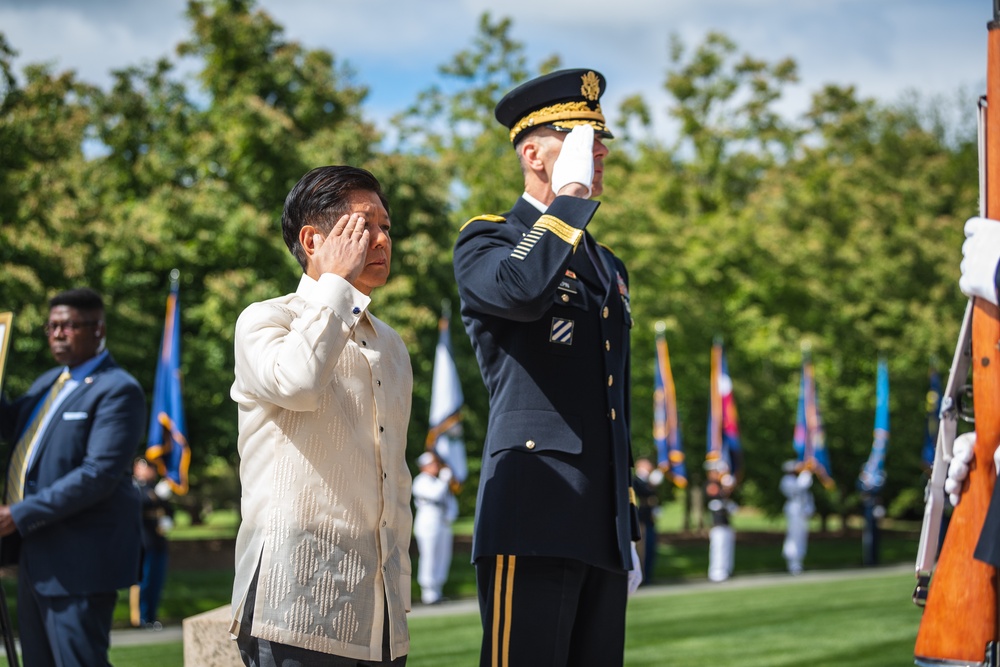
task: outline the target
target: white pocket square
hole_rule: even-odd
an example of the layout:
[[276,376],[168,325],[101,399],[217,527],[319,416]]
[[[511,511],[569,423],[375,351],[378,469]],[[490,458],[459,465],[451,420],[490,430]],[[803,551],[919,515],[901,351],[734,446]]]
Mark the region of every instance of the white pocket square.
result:
[[68,421],[83,420],[88,417],[88,412],[65,412],[62,417],[64,421]]

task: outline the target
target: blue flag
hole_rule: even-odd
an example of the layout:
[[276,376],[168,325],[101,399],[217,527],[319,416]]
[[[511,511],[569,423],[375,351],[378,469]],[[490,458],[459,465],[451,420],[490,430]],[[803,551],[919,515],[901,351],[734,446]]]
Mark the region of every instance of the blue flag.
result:
[[670,365],[668,348],[663,332],[658,329],[656,335],[653,406],[654,412],[653,438],[657,450],[658,466],[678,487],[683,488],[687,486],[687,476],[676,402],[675,388]]
[[922,458],[927,469],[933,468],[939,423],[942,397],[942,389],[940,376],[936,368],[936,364],[932,362],[929,369],[929,388],[926,401],[927,409],[927,418],[924,443],[922,450]]
[[732,389],[733,387],[722,343],[718,341],[713,345],[710,382],[710,405],[708,425],[706,461],[705,466],[708,472],[710,495],[714,495],[713,483],[721,484],[721,490],[725,495],[731,492],[742,478],[743,460],[736,407]]
[[825,446],[825,434],[820,413],[813,366],[809,352],[804,352],[797,409],[797,414],[793,437],[793,446],[797,459],[801,463],[803,468],[813,471],[824,487],[831,489],[836,486],[830,474],[831,469],[828,451]]
[[190,457],[182,397],[182,382],[180,366],[180,314],[178,281],[172,276],[171,289],[167,302],[165,323],[156,373],[146,454],[147,460],[155,465],[161,477],[167,480],[175,494],[182,495],[188,492],[188,470]]
[[889,440],[890,427],[889,418],[889,380],[887,363],[884,358],[880,358],[878,362],[876,396],[876,410],[872,449],[869,457],[862,469],[858,481],[858,488],[862,491],[869,493],[876,493],[884,486],[886,477],[885,464],[886,451]]

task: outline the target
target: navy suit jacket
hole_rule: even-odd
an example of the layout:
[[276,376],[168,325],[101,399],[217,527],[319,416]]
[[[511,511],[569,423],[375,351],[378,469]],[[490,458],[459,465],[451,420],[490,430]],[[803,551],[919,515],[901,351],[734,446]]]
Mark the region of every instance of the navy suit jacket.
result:
[[[79,595],[111,591],[137,583],[141,546],[141,520],[140,499],[132,478],[132,461],[143,436],[146,414],[144,392],[136,380],[109,357],[61,402],[41,437],[26,475],[23,501],[10,507],[18,532],[0,540],[0,564],[19,562],[19,576],[26,576],[37,593],[48,596]],[[13,446],[24,430],[36,404],[45,396],[63,369],[57,367],[41,375],[22,398],[0,406],[0,433],[7,444],[8,465]]]
[[[454,260],[463,322],[472,342],[490,398],[490,413],[477,498],[473,559],[493,555],[520,555],[570,558],[618,571],[631,568],[631,542],[639,538],[635,506],[630,501],[631,470],[629,337],[632,324],[625,265],[608,250],[598,246],[584,230],[600,204],[595,201],[558,196],[543,215],[522,197],[508,214],[474,219],[463,227],[456,242]],[[596,255],[607,281],[602,281],[591,253]]]

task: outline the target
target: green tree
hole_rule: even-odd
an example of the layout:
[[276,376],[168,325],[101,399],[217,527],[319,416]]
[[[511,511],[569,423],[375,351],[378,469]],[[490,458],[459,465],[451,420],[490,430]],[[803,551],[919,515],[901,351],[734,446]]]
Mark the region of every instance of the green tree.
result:
[[[89,187],[82,147],[88,132],[95,89],[78,81],[72,72],[54,75],[46,65],[25,67],[23,84],[17,80],[11,65],[15,51],[0,34],[0,261],[5,269],[0,273],[0,307],[16,311],[12,337],[12,372],[8,373],[4,387],[14,396],[26,390],[34,376],[52,364],[41,328],[48,311],[47,300],[54,286],[65,287],[86,278],[85,257],[95,244],[89,227],[95,220],[96,203]],[[80,253],[65,250],[80,247]]]
[[[353,83],[349,68],[338,66],[332,54],[285,41],[281,27],[251,2],[219,0],[187,4],[193,35],[177,48],[180,55],[201,58],[200,91],[191,91],[175,75],[171,60],[117,70],[109,92],[80,87],[69,74],[56,78],[43,69],[29,69],[29,85],[22,91],[10,75],[4,100],[4,132],[43,132],[53,155],[31,159],[32,142],[24,140],[18,154],[35,180],[5,171],[0,185],[27,191],[19,198],[4,192],[3,205],[19,200],[21,227],[5,226],[4,258],[12,268],[23,262],[30,270],[6,272],[2,280],[34,286],[34,296],[21,289],[4,302],[19,312],[18,326],[36,329],[44,316],[44,297],[69,280],[101,289],[109,303],[111,348],[120,362],[151,389],[171,268],[181,270],[184,392],[192,453],[192,509],[235,503],[237,496],[211,498],[220,488],[230,489],[236,455],[236,409],[227,395],[232,381],[234,324],[240,311],[251,302],[293,290],[299,270],[280,238],[280,214],[286,193],[307,170],[324,164],[343,163],[367,167],[379,177],[387,191],[394,222],[395,249],[390,287],[380,293],[374,310],[402,333],[415,359],[430,358],[438,308],[449,284],[428,240],[443,237],[445,197],[428,160],[408,155],[385,155],[376,149],[380,136],[360,110],[367,90]],[[422,448],[427,412],[415,409],[411,440]],[[429,398],[428,364],[415,368],[424,405]],[[34,343],[37,369],[49,365],[43,341]],[[46,225],[59,234],[22,234],[28,224]],[[24,383],[35,375],[19,364],[16,377]],[[43,239],[52,245],[48,254],[33,252]],[[87,139],[92,147],[89,157],[82,154]]]
[[[284,196],[308,168],[346,162],[371,169],[386,187],[393,221],[394,250],[389,284],[377,293],[374,313],[399,330],[411,353],[415,382],[409,438],[410,458],[424,447],[437,319],[445,299],[459,311],[450,258],[459,226],[472,215],[504,212],[521,192],[521,176],[505,130],[492,118],[496,101],[519,82],[561,66],[557,55],[530,67],[509,19],[481,15],[470,46],[440,68],[440,79],[394,119],[398,145],[389,148],[361,108],[368,91],[333,53],[301,47],[250,0],[189,0],[190,33],[176,55],[198,61],[197,90],[177,76],[174,59],[118,69],[107,92],[41,65],[25,67],[22,83],[12,69],[14,50],[0,35],[0,306],[18,313],[5,389],[15,396],[51,361],[40,331],[49,295],[64,287],[89,283],[108,298],[110,346],[119,361],[151,389],[171,268],[181,270],[185,395],[193,453],[193,506],[234,502],[235,408],[230,400],[235,320],[248,303],[291,291],[300,270],[281,241],[279,223]],[[698,485],[707,412],[710,345],[716,335],[725,341],[747,457],[741,500],[777,513],[779,463],[790,456],[802,345],[811,344],[838,493],[822,499],[826,511],[850,511],[855,503],[854,481],[871,445],[877,356],[889,357],[893,411],[886,498],[897,515],[917,510],[923,483],[919,459],[929,358],[950,359],[964,301],[955,284],[963,219],[975,212],[975,143],[973,133],[935,103],[914,97],[890,106],[860,98],[849,86],[829,86],[815,93],[810,110],[798,119],[778,112],[781,95],[798,77],[792,60],[766,61],[740,54],[733,40],[713,32],[691,50],[674,38],[663,82],[672,102],[661,119],[639,95],[606,112],[617,138],[606,164],[606,189],[592,231],[629,266],[633,309],[633,440],[635,455],[651,455],[653,338],[655,321],[665,321],[691,475]],[[453,317],[455,352],[467,400],[466,433],[473,476],[462,503],[469,511],[489,407],[470,343]],[[676,129],[668,141],[653,134],[658,120]]]

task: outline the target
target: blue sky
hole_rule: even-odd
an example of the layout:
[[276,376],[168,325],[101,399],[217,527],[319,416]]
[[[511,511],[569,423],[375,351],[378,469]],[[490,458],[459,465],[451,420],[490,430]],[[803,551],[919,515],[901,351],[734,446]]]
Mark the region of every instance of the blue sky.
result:
[[[962,90],[968,98],[970,115],[985,78],[986,24],[992,13],[991,0],[619,0],[599,3],[592,0],[508,0],[493,3],[482,0],[259,0],[259,5],[284,26],[287,36],[311,48],[325,48],[356,69],[357,81],[371,88],[366,111],[378,123],[404,108],[418,92],[439,81],[437,67],[470,45],[482,12],[513,19],[512,37],[523,43],[532,66],[557,53],[565,66],[597,68],[609,79],[604,108],[610,114],[624,97],[642,93],[661,119],[667,99],[661,88],[668,65],[668,39],[675,33],[689,45],[699,43],[708,31],[719,30],[735,40],[742,52],[771,61],[790,56],[798,63],[801,83],[788,89],[781,106],[790,115],[804,110],[811,94],[827,83],[854,84],[861,94],[892,102],[908,91],[953,97]],[[189,34],[182,0],[0,0],[0,29],[20,55],[15,61],[16,70],[28,62],[53,62],[58,70],[75,69],[84,81],[106,85],[111,70],[173,54],[174,46]]]

